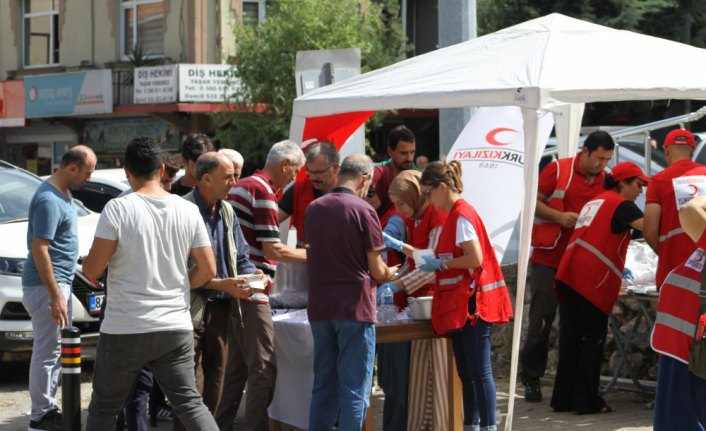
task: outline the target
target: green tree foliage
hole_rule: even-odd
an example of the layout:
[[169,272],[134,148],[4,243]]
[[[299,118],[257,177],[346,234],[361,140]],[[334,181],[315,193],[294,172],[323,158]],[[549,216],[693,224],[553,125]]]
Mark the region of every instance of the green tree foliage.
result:
[[[670,33],[676,26],[670,25],[666,15],[673,16],[687,6],[688,0],[531,0],[478,0],[478,18],[479,34],[486,34],[531,19],[546,15],[554,12],[610,27],[634,31],[657,36]],[[681,39],[673,37],[667,37],[676,40]]]
[[[249,162],[261,163],[271,144],[288,137],[292,110],[292,102],[296,96],[295,73],[296,51],[305,50],[359,48],[361,52],[363,73],[394,63],[402,59],[407,48],[400,19],[399,2],[395,0],[383,0],[371,2],[355,0],[274,0],[267,2],[266,21],[259,25],[238,25],[235,30],[236,46],[235,66],[238,79],[242,82],[242,91],[231,99],[236,111],[216,114],[215,119],[218,126],[216,137],[226,146],[238,149]],[[253,107],[257,107],[257,112],[253,112]]]
[[[706,1],[702,0],[478,0],[478,35],[484,35],[535,18],[549,14],[554,12],[613,28],[622,29],[690,44],[699,47],[706,47]],[[584,124],[633,124],[647,122],[688,112],[696,108],[680,101],[671,104],[665,101],[649,102],[628,102],[587,104]],[[650,67],[651,63],[671,61],[667,58],[644,58],[645,67]]]

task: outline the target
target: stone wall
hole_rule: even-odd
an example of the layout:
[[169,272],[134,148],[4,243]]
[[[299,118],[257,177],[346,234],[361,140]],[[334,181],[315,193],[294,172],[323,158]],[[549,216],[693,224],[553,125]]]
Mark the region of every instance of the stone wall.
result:
[[[657,362],[657,355],[650,347],[649,341],[651,330],[644,318],[639,317],[639,301],[631,298],[620,299],[613,309],[613,315],[621,332],[626,335],[639,319],[636,338],[628,350],[628,360],[636,371],[638,379],[656,380]],[[509,372],[511,360],[513,328],[514,319],[507,324],[494,326],[491,338],[492,353],[491,357],[495,372]],[[602,367],[602,375],[612,376],[620,357],[611,328],[609,328],[607,336]],[[547,364],[547,374],[555,374],[558,360],[558,328],[559,318],[558,313],[550,334],[550,346]],[[514,309],[517,283],[517,264],[503,266],[503,271]],[[521,346],[524,342],[528,324],[529,302],[530,297],[529,292],[530,288],[528,280],[524,304]],[[656,301],[644,303],[649,315],[653,318]],[[619,377],[629,378],[628,367],[622,367]]]

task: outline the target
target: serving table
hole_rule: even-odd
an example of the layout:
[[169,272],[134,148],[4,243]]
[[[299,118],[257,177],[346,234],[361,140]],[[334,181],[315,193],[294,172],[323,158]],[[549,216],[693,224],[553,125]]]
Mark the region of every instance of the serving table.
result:
[[[305,310],[297,310],[273,316],[274,326],[275,349],[277,364],[277,379],[274,398],[268,410],[270,418],[270,430],[279,431],[283,422],[303,429],[307,428],[313,378],[313,340]],[[433,338],[430,321],[397,320],[391,323],[376,325],[376,342],[380,344]],[[451,430],[461,429],[463,420],[461,384],[457,374],[451,343],[448,343],[448,376],[449,422],[445,428]],[[371,402],[363,429],[369,431],[374,429],[373,421],[374,415],[372,402]]]
[[[621,302],[632,299],[637,300],[637,315],[633,323],[623,330],[621,330],[618,320],[612,313],[609,317],[609,328],[614,338],[619,356],[617,364],[614,368],[612,377],[606,386],[601,389],[603,393],[607,392],[615,385],[623,368],[626,368],[632,382],[635,387],[641,391],[646,392],[654,392],[654,390],[646,387],[640,381],[637,373],[629,359],[632,347],[636,345],[645,338],[649,339],[654,325],[654,312],[655,306],[659,298],[655,289],[655,294],[635,293],[621,291],[617,300]],[[645,326],[640,325],[644,320]]]

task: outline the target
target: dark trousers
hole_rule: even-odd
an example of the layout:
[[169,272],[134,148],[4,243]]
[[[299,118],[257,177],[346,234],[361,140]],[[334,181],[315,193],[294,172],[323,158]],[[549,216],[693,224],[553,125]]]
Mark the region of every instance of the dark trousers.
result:
[[585,298],[565,284],[557,282],[557,286],[563,299],[560,308],[559,359],[551,403],[555,411],[575,411],[580,414],[596,413],[605,406],[605,401],[599,395],[600,368],[602,363],[604,346],[607,332],[608,316],[602,312]]
[[[490,356],[491,348],[490,339],[493,325],[478,318],[472,323],[468,320],[462,329],[451,333],[451,338],[458,374],[462,384],[462,390],[464,413],[464,426],[469,425],[479,426],[483,429],[496,426],[496,388],[493,378]],[[469,313],[474,314],[476,307],[475,295],[469,301]]]
[[558,303],[553,287],[556,269],[531,262],[530,283],[530,298],[529,321],[525,342],[521,354],[522,372],[521,376],[523,381],[544,377],[547,361],[549,337],[556,313]]
[[237,312],[231,312],[229,322],[229,351],[224,383],[224,389],[216,416],[216,421],[222,431],[231,430],[242,399],[243,391],[247,382],[247,393],[245,413],[240,431],[260,431],[268,429],[269,420],[267,409],[273,398],[276,374],[276,368],[274,350],[274,336],[271,309],[269,304],[261,304],[241,300],[242,321]]
[[409,369],[411,346],[411,342],[401,342],[399,343],[388,343],[379,345],[377,349],[378,357],[378,382],[385,394],[383,413],[383,431],[407,430],[407,416],[409,377]]
[[153,373],[146,368],[142,368],[134,382],[124,406],[123,413],[119,414],[116,430],[121,431],[126,427],[128,431],[148,431],[148,425],[147,415],[148,407],[148,403],[153,384]]
[[[154,396],[153,385],[154,381],[152,372],[148,369],[143,367],[138,374],[132,386],[125,402],[123,411],[118,414],[116,425],[116,431],[123,431],[127,426],[127,431],[148,431],[148,426],[147,415],[150,396]],[[105,308],[107,305],[107,288],[106,290],[106,296],[101,305],[101,309],[99,319],[102,324],[104,318]],[[164,396],[160,389],[159,393],[163,401]],[[156,385],[157,389],[160,386]]]
[[663,354],[659,359],[659,363],[654,414],[654,431],[703,431],[706,427],[706,380],[700,378],[690,372],[687,364]]
[[[229,316],[231,299],[221,299],[207,302],[204,311],[203,320],[200,326],[194,331],[195,371],[196,385],[197,389],[202,395],[204,403],[214,416],[219,406],[223,390],[223,385],[228,356],[227,344]],[[184,430],[183,426],[176,415],[174,421],[174,430]]]
[[194,377],[193,340],[191,331],[162,331],[158,332],[116,335],[101,333],[97,349],[93,375],[93,391],[88,410],[86,431],[102,431],[114,429],[118,413],[122,410],[125,400],[136,377],[144,366],[148,366],[162,386],[174,408],[174,412],[179,415],[188,430],[201,431],[218,429],[213,417],[203,403],[201,395],[197,392]]

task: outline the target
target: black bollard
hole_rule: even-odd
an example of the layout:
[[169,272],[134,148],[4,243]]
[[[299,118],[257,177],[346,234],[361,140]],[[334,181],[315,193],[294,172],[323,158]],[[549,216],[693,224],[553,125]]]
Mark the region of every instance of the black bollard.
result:
[[81,431],[81,415],[80,392],[81,359],[80,330],[74,326],[62,329],[61,352],[62,376],[62,395],[63,431]]

